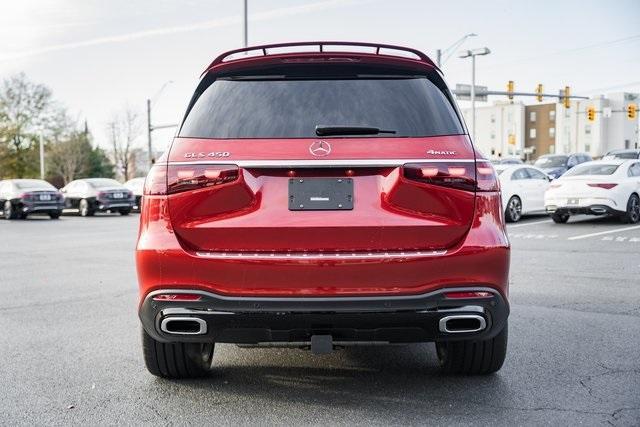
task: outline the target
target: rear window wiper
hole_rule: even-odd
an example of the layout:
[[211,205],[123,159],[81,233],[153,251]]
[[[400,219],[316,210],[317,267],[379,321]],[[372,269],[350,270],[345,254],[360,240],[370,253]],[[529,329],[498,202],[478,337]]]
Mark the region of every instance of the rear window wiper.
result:
[[356,126],[335,126],[317,125],[314,130],[317,136],[349,135],[366,135],[389,134],[395,134],[396,130],[384,130],[376,127]]

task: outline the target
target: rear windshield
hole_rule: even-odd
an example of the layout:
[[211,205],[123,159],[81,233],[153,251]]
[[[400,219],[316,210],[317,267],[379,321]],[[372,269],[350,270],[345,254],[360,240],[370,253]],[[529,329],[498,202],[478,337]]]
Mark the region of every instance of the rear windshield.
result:
[[613,153],[612,156],[616,158],[625,159],[634,159],[638,158],[638,153],[631,151],[627,152],[623,152]]
[[559,156],[548,156],[539,158],[534,164],[536,166],[541,168],[560,167],[565,166],[568,160],[567,156],[557,155]]
[[103,178],[105,179],[95,179],[87,180],[90,185],[95,188],[112,187],[120,187],[121,185],[118,181],[111,179]]
[[585,164],[576,166],[568,171],[562,176],[596,175],[611,175],[618,169],[619,165],[615,164]]
[[25,179],[23,180],[18,180],[14,181],[15,186],[19,189],[38,189],[49,190],[56,189],[52,185],[45,181],[32,179]]
[[450,102],[440,89],[426,77],[409,77],[405,78],[370,78],[298,80],[292,79],[261,79],[245,80],[219,79],[210,85],[196,101],[185,120],[180,132],[181,137],[214,138],[316,138],[315,129],[316,125],[329,126],[363,126],[395,131],[395,134],[379,134],[385,137],[413,137],[464,134],[463,128]]

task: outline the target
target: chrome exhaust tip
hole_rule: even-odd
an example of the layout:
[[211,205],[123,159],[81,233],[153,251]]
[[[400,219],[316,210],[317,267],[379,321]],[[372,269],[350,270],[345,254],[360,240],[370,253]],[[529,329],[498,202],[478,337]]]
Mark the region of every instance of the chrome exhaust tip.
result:
[[440,332],[453,334],[460,333],[473,333],[483,331],[486,327],[486,321],[483,316],[471,314],[464,315],[451,315],[441,318],[439,322],[439,328]]
[[207,330],[207,323],[202,319],[194,317],[167,317],[161,321],[160,328],[164,333],[175,335],[199,335],[206,334]]

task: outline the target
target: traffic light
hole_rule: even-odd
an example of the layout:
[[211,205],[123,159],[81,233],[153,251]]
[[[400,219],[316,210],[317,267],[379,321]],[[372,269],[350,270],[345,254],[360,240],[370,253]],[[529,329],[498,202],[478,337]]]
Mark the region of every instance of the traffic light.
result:
[[637,109],[638,109],[637,105],[633,104],[629,104],[626,109],[627,111],[627,117],[632,120],[636,118],[637,116]]
[[563,103],[565,108],[569,109],[570,107],[570,88],[569,86],[565,86],[564,92],[563,95]]
[[538,84],[536,90],[536,97],[538,102],[542,102],[543,98],[543,86],[542,84]]
[[596,115],[596,110],[594,106],[591,106],[587,107],[587,119],[591,122],[595,121]]
[[514,81],[510,80],[509,82],[508,80],[507,88],[508,96],[509,100],[513,100],[514,85]]

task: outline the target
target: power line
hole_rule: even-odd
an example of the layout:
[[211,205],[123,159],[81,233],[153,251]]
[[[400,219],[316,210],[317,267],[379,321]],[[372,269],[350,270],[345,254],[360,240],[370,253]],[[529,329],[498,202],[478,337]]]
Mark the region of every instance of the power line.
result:
[[497,64],[493,64],[486,66],[486,68],[501,67],[505,65],[511,65],[534,60],[551,56],[555,56],[597,48],[631,41],[640,40],[640,34],[636,34],[631,36],[597,43],[580,47],[565,49],[520,59],[512,61],[509,61]]

